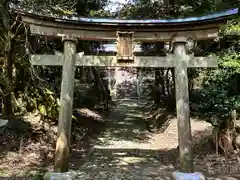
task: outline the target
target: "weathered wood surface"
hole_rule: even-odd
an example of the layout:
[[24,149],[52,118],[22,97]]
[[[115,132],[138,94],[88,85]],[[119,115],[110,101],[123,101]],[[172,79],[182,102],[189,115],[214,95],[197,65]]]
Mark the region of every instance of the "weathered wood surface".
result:
[[55,167],[54,167],[56,172],[67,172],[68,170],[69,162],[70,144],[72,113],[73,101],[74,83],[75,71],[76,49],[76,42],[70,40],[66,40],[65,42],[64,40],[64,59],[62,75],[61,93],[60,104],[60,109],[58,127],[58,135],[56,145],[55,163]]
[[159,19],[137,20],[104,19],[98,18],[88,18],[73,16],[59,16],[50,15],[34,12],[30,9],[25,9],[14,6],[11,8],[17,13],[21,15],[22,21],[30,25],[32,34],[40,34],[42,35],[60,37],[68,35],[73,35],[83,40],[116,40],[116,32],[120,30],[123,32],[128,32],[130,29],[134,34],[134,39],[142,41],[168,41],[172,39],[172,37],[179,33],[185,32],[189,36],[194,36],[197,40],[204,39],[209,39],[213,38],[217,36],[217,30],[221,25],[226,23],[226,21],[239,13],[239,8],[231,9],[224,12],[210,14],[205,16],[185,18],[175,19]]
[[132,32],[117,32],[117,54],[116,56],[118,60],[127,60],[125,61],[133,60],[134,58],[133,49],[134,51],[134,37],[133,39],[134,33]]
[[169,25],[175,26],[188,27],[189,25],[210,24],[218,23],[223,21],[229,19],[235,15],[239,14],[239,8],[229,9],[225,11],[212,13],[207,15],[201,16],[190,17],[173,19],[141,19],[143,20],[135,19],[123,19],[103,18],[99,18],[85,17],[72,15],[46,14],[46,12],[34,12],[31,8],[21,7],[15,5],[11,2],[11,9],[15,11],[15,12],[24,16],[30,17],[41,20],[47,20],[51,22],[59,22],[71,24],[81,25],[83,24],[87,26],[89,25],[96,26],[101,26],[109,28],[112,27],[118,27],[127,26],[132,28],[136,27],[145,28],[151,28],[152,26],[163,27],[165,26],[169,28]]
[[181,172],[193,172],[193,166],[192,137],[191,132],[189,102],[188,80],[187,67],[188,61],[186,57],[187,57],[185,46],[184,42],[179,41],[174,43],[174,54],[177,58],[178,57],[176,62],[177,64],[175,68],[175,78],[176,100],[176,107],[178,123],[178,134],[179,148],[180,168]]
[[[133,62],[131,63],[119,63],[117,60],[116,56],[85,56],[84,57],[82,53],[77,53],[76,56],[76,66],[84,66],[117,67],[171,67],[176,67],[178,64],[178,57],[173,56],[175,55],[170,55],[165,57],[149,56],[136,56]],[[30,60],[33,65],[46,66],[62,66],[63,62],[63,54],[59,53],[55,55],[31,55],[31,59]],[[187,58],[187,67],[192,68],[196,68],[203,67],[201,68],[209,67],[207,68],[214,67],[218,67],[217,58],[218,57],[194,57],[189,55],[189,56],[185,57]]]
[[141,68],[138,68],[137,71],[137,95],[140,99],[141,97],[141,91],[142,87],[141,89],[143,74],[143,72]]
[[[30,29],[32,34],[50,36],[59,37],[68,36],[73,34],[81,40],[116,40],[116,30],[109,31],[105,31],[100,29],[96,30],[87,30],[74,28],[66,27],[60,28],[56,26],[58,25],[49,26],[30,24]],[[171,40],[173,35],[174,35],[178,33],[180,31],[171,29],[172,30],[160,31],[154,30],[150,32],[142,31],[143,32],[135,30],[134,35],[134,40],[144,42],[153,41],[157,42],[158,41],[169,41]],[[199,40],[212,39],[218,36],[218,28],[216,27],[212,27],[214,28],[204,29],[188,30],[184,31],[188,36],[192,36],[197,38]]]

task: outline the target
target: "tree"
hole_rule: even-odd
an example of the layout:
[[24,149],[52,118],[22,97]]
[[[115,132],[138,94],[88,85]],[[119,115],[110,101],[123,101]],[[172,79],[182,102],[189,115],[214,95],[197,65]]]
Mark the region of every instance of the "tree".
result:
[[[199,85],[201,89],[200,92],[194,89],[190,89],[190,94],[192,107],[191,108],[193,111],[205,113],[212,115],[218,116],[219,118],[223,116],[228,116],[231,109],[239,109],[239,96],[240,90],[238,85],[239,83],[239,34],[239,19],[232,21],[222,30],[218,41],[203,41],[199,42],[195,53],[199,55],[214,53],[219,57],[219,69],[213,70],[192,70],[188,73],[189,77],[190,88],[194,88],[194,80],[202,79],[206,82]],[[205,0],[195,1],[191,0],[163,1],[159,0],[153,1],[135,0],[133,4],[128,4],[123,7],[118,14],[121,17],[127,19],[152,19],[177,17],[175,18],[194,16],[200,16],[212,12],[216,12],[232,8],[239,7],[239,0],[227,1],[220,0],[220,1]],[[157,44],[148,43],[143,43],[142,46],[145,53],[153,52],[157,53],[158,47],[156,50]],[[156,77],[157,77],[156,81],[159,81],[159,73],[157,70]],[[216,123],[222,123],[227,118],[223,118],[223,121],[219,121]],[[159,85],[159,82],[155,83]],[[159,100],[155,101],[159,103]]]
[[15,27],[16,22],[11,25],[11,20],[9,10],[9,1],[5,0],[6,1],[2,1],[2,4],[0,4],[1,24],[1,28],[2,30],[0,35],[1,37],[2,43],[4,47],[3,51],[4,51],[3,55],[4,61],[4,73],[3,77],[4,85],[4,89],[2,92],[4,107],[4,116],[11,116],[12,114],[12,86],[13,74],[12,76],[13,68],[13,56],[14,40],[15,36],[12,32]]

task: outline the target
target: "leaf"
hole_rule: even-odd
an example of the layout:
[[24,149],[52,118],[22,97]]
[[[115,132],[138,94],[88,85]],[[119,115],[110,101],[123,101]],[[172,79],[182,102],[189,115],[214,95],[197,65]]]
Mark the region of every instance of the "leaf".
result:
[[54,93],[48,89],[46,87],[45,92],[46,94],[53,95]]
[[40,113],[43,115],[47,115],[46,109],[44,105],[40,105],[39,108]]
[[72,119],[77,121],[78,119],[73,115],[72,114]]

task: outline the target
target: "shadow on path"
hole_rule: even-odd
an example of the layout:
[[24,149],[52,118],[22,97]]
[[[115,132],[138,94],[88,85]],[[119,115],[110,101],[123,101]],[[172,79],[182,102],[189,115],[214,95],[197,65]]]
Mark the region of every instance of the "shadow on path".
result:
[[[74,158],[73,167],[79,167],[83,166],[85,162],[91,161],[95,158],[97,162],[100,156],[97,155],[95,156],[96,149],[109,148],[136,148],[136,149],[140,148],[142,144],[147,143],[151,136],[147,129],[143,119],[142,118],[142,113],[141,108],[137,106],[136,100],[126,100],[126,99],[118,102],[116,106],[110,114],[106,121],[104,125],[103,132],[99,133],[96,137],[89,141],[88,141],[88,149],[83,158],[82,153],[78,148],[73,150],[73,160]],[[103,155],[103,159],[105,155],[107,159],[108,157],[107,153]]]
[[147,142],[149,140],[151,133],[149,133],[146,127],[146,125],[143,119],[142,110],[137,104],[136,100],[132,100],[128,99],[130,100],[125,100],[121,101],[108,118],[106,126],[106,131],[103,138],[106,141],[97,145],[107,145],[108,141],[114,140],[115,141],[129,141],[139,143]]

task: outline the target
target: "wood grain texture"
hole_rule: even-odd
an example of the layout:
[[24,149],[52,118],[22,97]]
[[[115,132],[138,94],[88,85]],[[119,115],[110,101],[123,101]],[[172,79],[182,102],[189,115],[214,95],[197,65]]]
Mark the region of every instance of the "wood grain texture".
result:
[[[117,60],[116,56],[82,56],[82,53],[77,53],[76,56],[76,66],[86,66],[109,67],[162,67],[176,67],[178,64],[178,57],[173,55],[165,56],[167,57],[149,56],[136,56],[133,62],[131,63],[119,63]],[[55,55],[31,55],[31,59],[30,60],[33,65],[44,66],[62,66],[63,64],[63,56],[62,54],[59,54]],[[186,55],[187,61],[187,67],[192,68],[210,68],[210,67],[214,68],[218,67],[217,58],[218,57],[194,57],[190,55],[188,55],[187,57]]]
[[[56,37],[60,37],[66,36],[73,35],[77,37],[81,40],[105,40],[107,41],[116,40],[116,29],[112,30],[113,31],[108,30],[108,31],[101,30],[101,28],[97,30],[91,30],[79,29],[75,28],[73,29],[68,27],[62,28],[57,27],[53,26],[47,26],[32,24],[30,24],[30,29],[32,34],[48,36]],[[179,33],[179,31],[177,30],[159,30],[155,29],[150,32],[142,31],[135,31],[134,34],[134,40],[144,42],[152,42],[150,41],[161,42],[168,41],[172,40],[172,36],[173,36]],[[212,28],[207,29],[185,30],[184,33],[185,33],[189,36],[191,36],[195,37],[199,40],[214,39],[218,34],[218,30],[217,26]]]
[[61,92],[60,105],[60,109],[58,127],[58,136],[56,144],[55,164],[55,168],[54,166],[56,172],[68,172],[69,160],[70,144],[72,113],[73,102],[74,84],[75,71],[76,51],[76,42],[70,40],[70,41],[66,40],[65,42],[64,40],[64,49],[63,64],[62,77]]
[[187,58],[185,47],[185,43],[183,42],[175,42],[174,45],[174,55],[179,58],[177,58],[175,70],[175,80],[176,102],[176,107],[178,123],[178,134],[179,148],[180,168],[181,172],[193,172],[193,162],[192,141],[191,129],[190,120],[189,99],[188,83],[187,64]]

